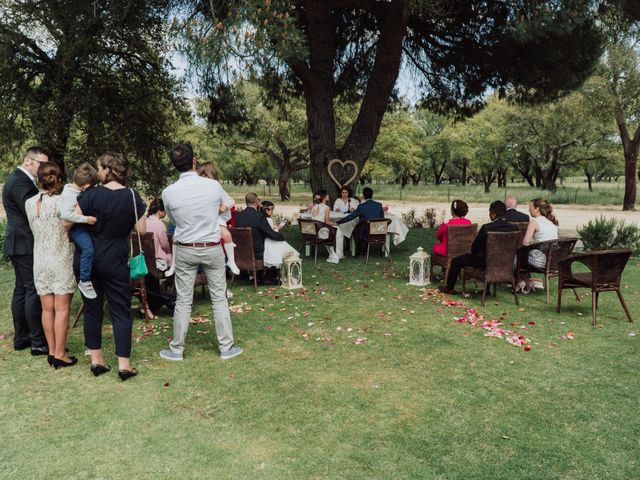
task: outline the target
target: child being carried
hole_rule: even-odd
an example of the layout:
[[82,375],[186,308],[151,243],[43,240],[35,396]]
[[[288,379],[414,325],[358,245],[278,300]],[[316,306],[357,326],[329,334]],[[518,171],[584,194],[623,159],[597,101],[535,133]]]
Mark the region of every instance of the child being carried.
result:
[[91,280],[94,253],[93,242],[85,225],[94,225],[97,221],[96,217],[76,214],[77,198],[84,191],[98,183],[98,172],[91,164],[85,162],[74,171],[72,178],[73,183],[65,185],[58,202],[61,218],[65,223],[65,227],[70,227],[69,235],[75,246],[81,252],[80,259],[80,280],[77,287],[86,299],[95,299],[97,295],[93,287]]

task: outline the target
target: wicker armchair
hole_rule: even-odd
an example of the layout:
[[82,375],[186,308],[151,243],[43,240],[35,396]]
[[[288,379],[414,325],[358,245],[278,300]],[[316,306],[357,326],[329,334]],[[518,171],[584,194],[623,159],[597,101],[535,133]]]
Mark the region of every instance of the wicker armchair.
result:
[[380,255],[385,251],[390,262],[392,261],[386,245],[386,239],[388,231],[388,227],[391,222],[391,219],[381,218],[359,222],[356,226],[352,238],[355,238],[356,245],[367,246],[365,263],[368,264],[368,261],[371,245],[379,245],[381,250]]
[[[336,244],[336,229],[330,225],[317,220],[303,219],[298,220],[302,242],[301,249],[308,245],[315,246],[315,253],[314,264],[317,264],[318,246],[331,246],[335,248]],[[328,234],[327,238],[320,238],[319,233],[322,228],[328,228]]]
[[482,300],[482,305],[484,307],[487,290],[490,284],[494,285],[493,291],[495,296],[497,283],[502,283],[507,282],[511,283],[516,305],[519,304],[516,288],[516,278],[514,274],[513,261],[517,249],[519,244],[519,232],[487,232],[486,255],[486,264],[484,270],[469,267],[465,267],[462,275],[463,279],[462,290],[464,294],[466,286],[467,279],[479,280],[484,284]]
[[[550,292],[549,278],[558,276],[558,262],[570,256],[574,249],[578,239],[576,238],[563,238],[565,239],[551,240],[532,244],[525,246],[519,248],[517,254],[517,266],[518,274],[528,275],[531,273],[543,273],[545,278],[546,303],[549,304]],[[539,250],[546,255],[546,263],[544,268],[537,268],[529,264],[528,259],[531,250]]]
[[451,225],[447,227],[447,255],[444,256],[432,253],[431,258],[430,275],[430,279],[433,280],[433,272],[434,266],[441,266],[444,272],[444,281],[446,285],[451,264],[454,258],[470,253],[472,244],[477,232],[478,224],[472,224],[468,225]]
[[[258,286],[257,281],[257,272],[265,269],[262,259],[255,259],[254,252],[252,227],[234,227],[229,229],[233,240],[235,244],[235,260],[236,264],[241,271],[246,271],[252,274],[255,289],[257,290]],[[232,276],[232,283],[235,276]]]
[[[599,292],[612,291],[616,292],[629,321],[634,322],[620,290],[621,276],[632,253],[632,249],[622,249],[620,250],[596,251],[573,256],[560,261],[558,265],[559,277],[557,312],[560,312],[562,292],[563,289],[590,288],[592,295],[592,325],[596,326],[596,314],[598,306]],[[572,272],[572,267],[575,261],[584,265],[591,271],[583,273]]]
[[526,231],[529,225],[529,222],[510,222],[517,226],[520,234],[520,244],[521,246],[526,233]]

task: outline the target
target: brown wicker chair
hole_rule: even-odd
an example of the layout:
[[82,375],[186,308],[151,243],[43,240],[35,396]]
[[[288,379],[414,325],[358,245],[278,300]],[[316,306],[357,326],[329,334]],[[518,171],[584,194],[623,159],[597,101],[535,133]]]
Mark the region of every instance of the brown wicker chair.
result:
[[355,238],[356,246],[360,245],[362,248],[365,244],[367,246],[365,263],[368,264],[368,261],[371,245],[379,245],[381,250],[380,255],[385,251],[390,262],[391,260],[392,262],[390,254],[386,246],[386,239],[388,231],[388,227],[391,222],[391,219],[381,218],[359,222],[356,226],[352,238]]
[[431,257],[430,275],[430,279],[433,280],[433,272],[434,266],[441,266],[444,272],[444,281],[446,285],[451,263],[455,257],[471,253],[472,244],[477,232],[477,224],[469,225],[451,225],[447,227],[447,255],[443,256],[433,253]]
[[[549,278],[558,276],[558,262],[570,256],[574,249],[578,239],[576,238],[563,238],[565,239],[551,240],[528,245],[519,248],[517,254],[517,268],[518,274],[528,275],[532,273],[544,273],[546,294],[546,303],[549,304],[550,292]],[[540,250],[546,255],[546,263],[544,268],[537,268],[529,264],[528,260],[529,252],[533,250]]]
[[[234,227],[229,229],[235,245],[235,258],[236,264],[240,270],[249,272],[253,277],[254,286],[257,291],[258,286],[257,281],[257,272],[265,270],[263,260],[255,258],[254,254],[252,228],[250,227]],[[232,276],[232,284],[234,278]]]
[[462,290],[464,294],[466,286],[466,279],[471,279],[481,281],[484,285],[482,299],[482,305],[484,307],[487,290],[490,284],[494,285],[493,292],[495,297],[496,291],[496,284],[507,282],[511,283],[516,305],[519,304],[516,288],[516,278],[514,274],[513,261],[519,242],[519,232],[487,232],[486,257],[486,264],[484,270],[469,267],[465,267],[462,275],[463,279]]
[[526,233],[526,231],[529,225],[529,222],[510,222],[517,226],[520,234],[520,244],[521,246]]
[[[563,289],[590,288],[592,295],[592,325],[596,326],[596,313],[598,306],[598,297],[600,292],[611,291],[616,292],[629,321],[634,322],[620,290],[621,276],[632,253],[632,249],[622,249],[620,250],[597,251],[577,255],[561,260],[558,264],[559,278],[557,312],[560,312],[562,292]],[[591,271],[583,273],[574,273],[571,268],[576,261],[584,265]]]
[[[315,253],[314,264],[317,264],[318,246],[331,246],[335,248],[336,244],[336,229],[330,225],[317,220],[303,219],[298,220],[302,240],[301,251],[306,245],[315,246]],[[323,228],[327,228],[329,233],[327,239],[319,238],[318,233]]]

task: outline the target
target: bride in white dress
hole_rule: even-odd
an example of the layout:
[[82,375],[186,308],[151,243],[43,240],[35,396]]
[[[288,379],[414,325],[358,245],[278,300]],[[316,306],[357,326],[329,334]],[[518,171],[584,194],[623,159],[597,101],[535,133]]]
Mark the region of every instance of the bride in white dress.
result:
[[[264,253],[263,262],[266,267],[280,267],[285,256],[289,253],[298,253],[287,241],[276,241],[269,238],[264,238]],[[276,231],[278,231],[286,225],[286,222],[276,225],[271,217],[274,210],[274,204],[269,201],[263,201],[261,204],[261,209],[271,227]]]

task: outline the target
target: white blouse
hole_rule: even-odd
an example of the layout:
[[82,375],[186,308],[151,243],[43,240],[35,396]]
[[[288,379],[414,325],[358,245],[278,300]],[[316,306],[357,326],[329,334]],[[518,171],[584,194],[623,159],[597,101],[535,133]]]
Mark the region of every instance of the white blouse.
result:
[[543,242],[549,240],[558,240],[558,226],[542,215],[540,215],[534,218],[538,225],[538,228],[535,232],[533,236],[533,243]]
[[346,203],[341,199],[343,198],[339,198],[335,200],[333,211],[339,211],[343,213],[349,213],[351,209],[357,208],[360,202],[354,198],[349,198]]

